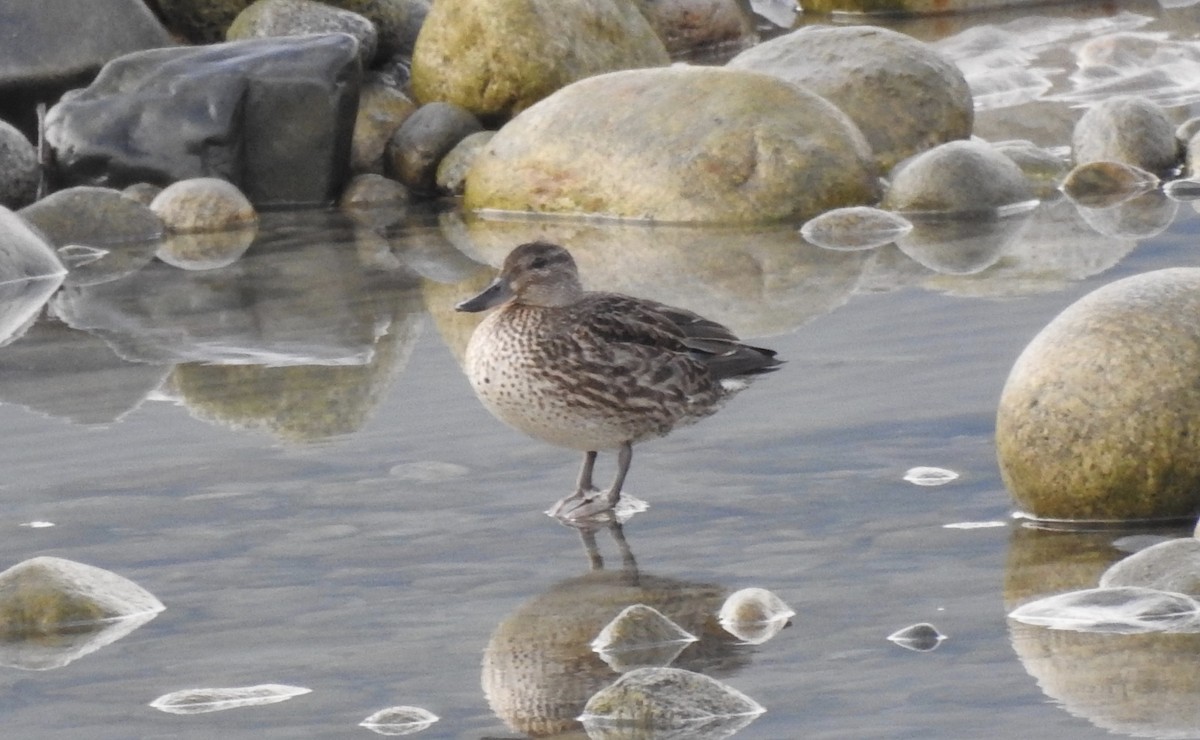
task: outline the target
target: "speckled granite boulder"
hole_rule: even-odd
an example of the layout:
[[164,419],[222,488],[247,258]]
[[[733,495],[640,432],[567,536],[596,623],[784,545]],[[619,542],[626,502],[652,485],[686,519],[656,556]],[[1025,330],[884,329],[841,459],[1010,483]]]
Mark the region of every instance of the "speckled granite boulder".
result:
[[504,120],[573,81],[614,70],[665,65],[670,62],[665,47],[632,0],[577,0],[568,4],[557,0],[438,0],[427,17],[413,52],[411,90],[419,103],[440,101],[458,104],[485,120]]
[[594,214],[665,221],[745,223],[808,218],[835,207],[872,203],[878,198],[878,184],[868,145],[852,121],[825,99],[766,74],[721,68],[679,66],[609,73],[574,83],[526,111],[503,127],[480,152],[466,179],[464,201],[466,208],[574,214]]
[[1005,206],[1032,200],[1034,196],[1033,188],[1020,169],[1012,160],[985,143],[976,141],[954,141],[934,148],[904,162],[892,174],[892,182],[883,200],[885,209],[901,211],[926,211],[959,213],[992,210]]
[[1141,168],[1156,174],[1162,174],[1176,166],[1180,160],[1180,148],[1175,135],[1175,127],[1160,107],[1144,99],[1135,97],[1124,97],[1107,100],[1089,109],[1076,124],[1072,139],[1073,156],[1077,164],[1099,161],[1115,161]]
[[300,205],[333,202],[346,177],[360,78],[356,41],[342,33],[314,36],[259,39],[206,46],[157,49],[128,55],[109,63],[89,88],[70,92],[47,113],[46,138],[54,150],[61,174],[69,184],[124,186],[144,180],[163,185],[193,177],[215,176],[234,182],[256,204]]
[[887,170],[903,159],[944,142],[967,138],[971,133],[974,114],[972,95],[961,72],[952,62],[931,47],[911,37],[887,29],[862,26],[850,27],[810,26],[766,42],[743,52],[729,62],[728,67],[764,72],[801,85],[833,102],[857,124],[873,148],[882,172]]
[[1174,268],[1128,277],[1098,289],[1067,308],[1031,341],[1014,365],[1000,398],[995,439],[1002,476],[1019,509],[1039,518],[1062,520],[1126,520],[1194,517],[1200,507],[1200,386],[1195,380],[1200,361],[1200,268]]

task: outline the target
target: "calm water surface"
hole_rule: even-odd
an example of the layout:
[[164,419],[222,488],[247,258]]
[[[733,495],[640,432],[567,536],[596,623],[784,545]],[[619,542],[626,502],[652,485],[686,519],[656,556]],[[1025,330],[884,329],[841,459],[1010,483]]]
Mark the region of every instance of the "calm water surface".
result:
[[[982,246],[974,264],[949,265],[942,253],[915,245],[836,253],[801,244],[791,229],[760,234],[562,225],[469,225],[450,215],[413,215],[365,231],[319,213],[274,214],[245,258],[219,271],[185,272],[131,253],[126,275],[73,275],[23,337],[0,349],[0,565],[47,553],[110,569],[139,583],[166,603],[167,611],[125,638],[53,671],[0,667],[0,724],[6,737],[59,739],[372,737],[356,723],[378,709],[403,703],[425,707],[443,718],[418,738],[518,737],[555,728],[583,736],[569,721],[590,692],[615,678],[584,647],[608,618],[635,599],[658,605],[705,636],[677,664],[714,675],[768,708],[738,738],[1073,738],[1200,736],[1200,648],[1190,642],[1077,636],[1009,627],[1006,611],[1029,597],[1089,586],[1120,553],[1111,543],[1131,531],[1063,534],[1031,530],[1013,521],[994,457],[991,427],[1002,384],[1017,354],[1041,327],[1082,294],[1120,277],[1161,267],[1200,266],[1200,217],[1188,202],[1169,209],[1166,229],[1143,238],[1101,236],[1060,202]],[[636,574],[604,532],[598,539],[606,570],[594,572],[577,534],[540,513],[573,485],[578,455],[527,439],[496,422],[476,403],[457,363],[471,324],[449,308],[487,280],[492,263],[525,232],[552,234],[578,249],[585,280],[696,308],[777,349],[789,364],[744,392],[714,418],[637,448],[627,490],[652,505],[625,526]],[[791,627],[760,647],[734,645],[704,621],[726,593],[747,586],[769,587],[798,610]],[[288,683],[313,690],[282,704],[192,716],[167,715],[146,705],[169,690]],[[931,653],[908,652],[884,639],[896,629],[931,621],[949,638]],[[952,469],[961,476],[943,487],[915,487],[902,477],[918,464]],[[663,246],[650,257],[637,239]]]

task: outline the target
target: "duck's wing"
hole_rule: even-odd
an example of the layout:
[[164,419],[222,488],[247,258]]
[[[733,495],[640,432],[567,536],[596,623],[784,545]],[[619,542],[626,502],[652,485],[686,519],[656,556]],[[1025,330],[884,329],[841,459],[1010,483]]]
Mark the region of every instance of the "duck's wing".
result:
[[[684,365],[698,365],[715,379],[768,371],[780,363],[773,351],[743,345],[727,327],[686,310],[655,302],[612,293],[591,293],[572,310],[572,331],[580,341],[595,347],[603,346],[625,355],[624,361],[639,366],[638,370],[644,373],[649,365],[670,363],[675,373]],[[658,376],[666,372],[660,367],[649,370]]]

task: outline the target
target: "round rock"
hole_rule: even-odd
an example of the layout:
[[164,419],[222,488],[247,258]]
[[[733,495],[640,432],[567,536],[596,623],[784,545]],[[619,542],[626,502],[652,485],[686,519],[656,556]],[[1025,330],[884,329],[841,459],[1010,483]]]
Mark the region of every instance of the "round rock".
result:
[[969,87],[957,66],[930,46],[907,35],[882,28],[865,27],[809,26],[753,47],[732,59],[727,67],[761,71],[801,85],[833,102],[858,125],[872,147],[882,172],[904,159],[938,144],[971,136],[975,109]]
[[244,9],[232,23],[226,33],[226,38],[230,40],[282,36],[292,36],[341,32],[353,37],[359,42],[359,54],[365,68],[374,60],[377,48],[377,30],[369,20],[361,15],[312,0],[256,0]]
[[364,82],[361,90],[351,145],[351,171],[357,174],[369,173],[382,174],[384,170],[384,153],[388,142],[392,135],[418,107],[401,90],[385,81],[381,75]]
[[105,248],[114,245],[153,241],[164,234],[164,225],[161,219],[145,205],[125,196],[121,191],[103,187],[79,186],[58,191],[21,210],[19,215],[38,229],[57,246],[80,245]]
[[243,228],[257,223],[257,215],[252,205],[236,186],[220,178],[192,178],[171,184],[155,197],[149,208],[163,220],[170,232],[181,233],[225,230]]
[[1200,508],[1200,384],[1195,380],[1200,362],[1200,268],[1173,268],[1129,277],[1095,290],[1063,311],[1030,342],[1013,366],[1000,398],[996,429],[997,452],[1002,476],[1019,509],[1035,517],[1054,520],[1115,521],[1193,517]]
[[478,131],[466,137],[455,146],[442,160],[437,168],[436,179],[438,187],[444,192],[456,195],[462,195],[466,176],[477,155],[496,133],[492,131]]
[[482,125],[474,115],[459,106],[447,103],[429,103],[418,108],[390,137],[384,152],[384,173],[391,175],[418,194],[431,195],[437,192],[436,173],[441,160],[465,137],[482,129]]
[[504,126],[479,154],[465,183],[464,206],[473,209],[602,215],[670,221],[747,223],[787,219],[808,219],[829,208],[871,203],[878,199],[878,182],[869,147],[854,123],[826,99],[777,78],[756,72],[708,67],[676,66],[609,73],[574,83],[527,110]]
[[34,147],[19,130],[7,122],[0,120],[0,206],[11,208],[20,208],[34,201],[36,197],[39,175],[37,154]]
[[1134,97],[1108,99],[1085,112],[1076,125],[1072,137],[1073,154],[1077,164],[1099,161],[1115,161],[1141,168],[1156,174],[1162,174],[1174,168],[1180,159],[1180,149],[1175,134],[1175,127],[1160,107],[1146,99]]
[[413,50],[411,88],[418,102],[444,101],[457,104],[486,120],[503,120],[574,81],[613,70],[666,65],[670,60],[661,40],[632,0],[439,0],[431,9]]
[[1009,158],[998,152],[988,144],[976,141],[954,141],[936,147],[901,164],[892,175],[892,183],[884,199],[884,207],[890,210],[906,211],[965,212],[986,211],[1034,199],[1033,189],[1018,166]]

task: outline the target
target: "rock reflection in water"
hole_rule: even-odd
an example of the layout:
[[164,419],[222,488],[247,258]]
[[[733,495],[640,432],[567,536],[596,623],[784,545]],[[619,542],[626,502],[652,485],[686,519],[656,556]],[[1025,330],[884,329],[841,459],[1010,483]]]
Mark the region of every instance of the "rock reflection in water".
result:
[[806,243],[791,225],[758,229],[646,224],[559,218],[483,218],[447,213],[441,222],[448,239],[467,255],[484,264],[499,265],[516,244],[542,239],[565,246],[576,259],[586,288],[645,297],[690,310],[725,325],[744,338],[788,332],[844,304],[854,292],[872,251],[829,251]]
[[[1200,634],[1103,634],[1056,630],[1009,621],[1009,636],[1016,655],[1043,692],[1069,712],[1111,732],[1136,737],[1175,738],[1200,736],[1200,651]],[[1095,586],[1103,571],[1121,554],[1111,543],[1130,534],[1130,530],[1050,531],[1014,526],[1006,570],[1005,597],[1008,610],[1036,598]]]
[[[631,604],[644,604],[654,608],[699,639],[685,648],[672,665],[677,668],[718,675],[735,671],[747,662],[750,655],[718,624],[717,613],[729,590],[714,584],[689,582],[640,572],[626,551],[626,566],[619,571],[597,570],[559,582],[525,603],[496,627],[484,652],[482,684],[492,711],[515,731],[541,737],[580,731],[579,717],[588,699],[619,676],[589,645],[613,618]],[[589,548],[594,565],[599,561],[594,551]]]

